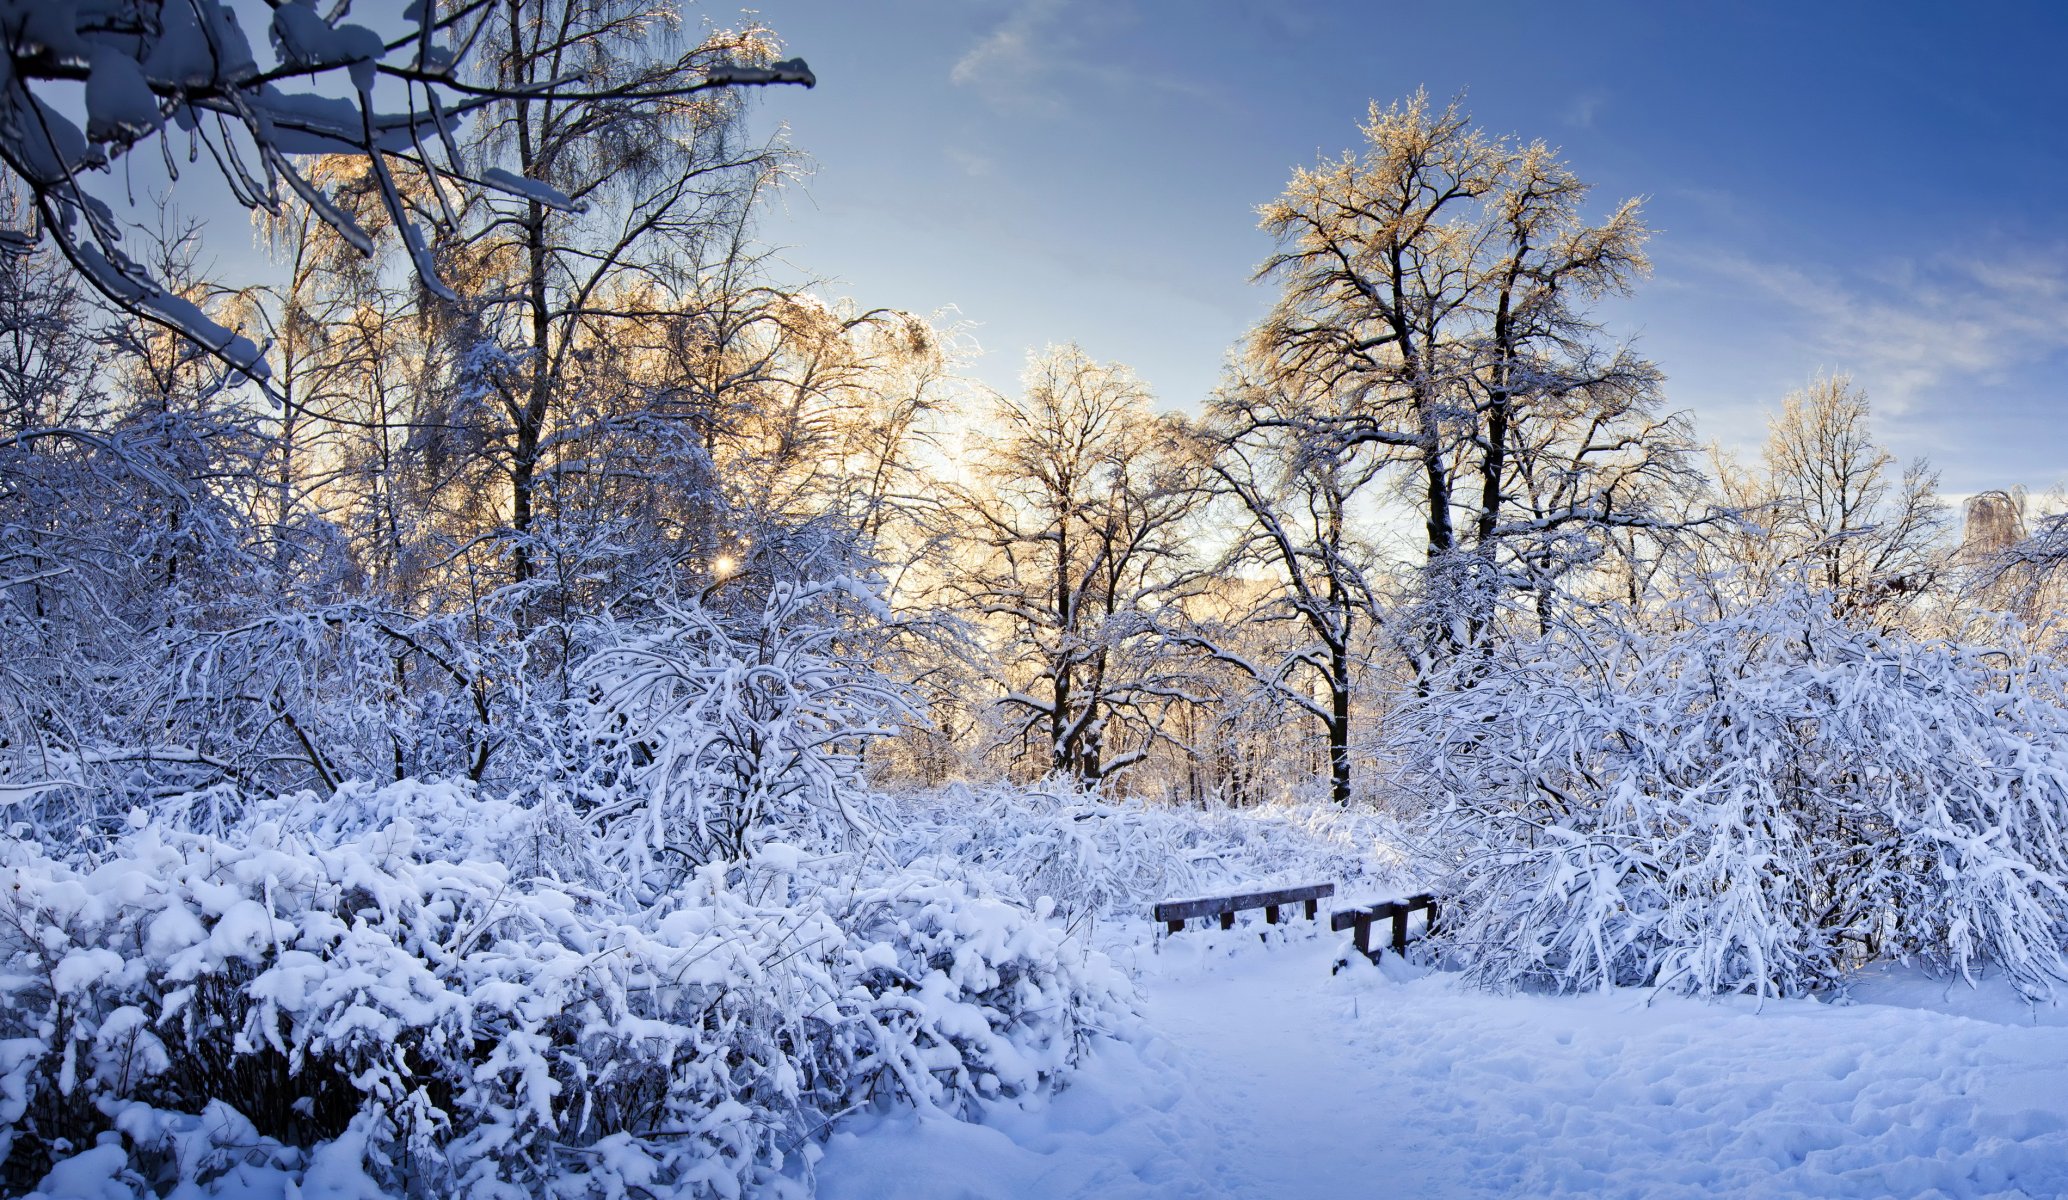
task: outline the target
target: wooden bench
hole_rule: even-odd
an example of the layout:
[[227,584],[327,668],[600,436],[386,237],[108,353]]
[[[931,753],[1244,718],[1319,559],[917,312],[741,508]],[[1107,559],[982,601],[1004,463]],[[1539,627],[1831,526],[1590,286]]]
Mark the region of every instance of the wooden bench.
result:
[[1170,933],[1181,932],[1189,918],[1218,916],[1223,929],[1233,928],[1235,912],[1257,908],[1264,908],[1267,923],[1278,924],[1281,907],[1304,902],[1307,919],[1317,919],[1319,900],[1333,895],[1336,886],[1332,882],[1265,891],[1158,903],[1152,910],[1154,920],[1165,923]]
[[1434,928],[1437,917],[1438,901],[1433,893],[1420,893],[1403,900],[1390,900],[1359,908],[1335,911],[1331,919],[1331,930],[1336,931],[1353,928],[1355,949],[1376,962],[1382,951],[1371,948],[1371,930],[1374,922],[1391,919],[1391,946],[1396,955],[1404,955],[1407,943],[1408,918],[1411,913],[1425,910],[1428,914],[1424,933]]

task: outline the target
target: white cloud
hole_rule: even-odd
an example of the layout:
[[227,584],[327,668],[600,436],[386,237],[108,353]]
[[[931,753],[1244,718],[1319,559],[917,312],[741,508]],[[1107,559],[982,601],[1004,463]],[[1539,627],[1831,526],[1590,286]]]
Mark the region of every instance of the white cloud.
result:
[[992,102],[1012,106],[1051,109],[1059,106],[1055,91],[1042,86],[1044,77],[1051,73],[1058,57],[1067,52],[1067,31],[1060,20],[1066,0],[1031,0],[1016,7],[995,29],[953,64],[949,81],[958,86],[971,88]]
[[1561,116],[1562,123],[1570,127],[1583,130],[1593,129],[1598,117],[1609,104],[1609,93],[1599,89],[1591,89],[1575,97],[1566,107]]
[[1735,252],[1675,255],[1677,262],[1769,315],[1787,316],[1798,351],[1824,369],[1849,371],[1867,387],[1878,409],[1893,415],[1960,402],[1967,387],[1999,383],[2068,349],[2068,256],[2049,249],[1987,255],[1892,260],[1873,270],[1848,272],[1822,265],[1763,262]]
[[1230,101],[1225,91],[1180,73],[1156,69],[1138,61],[1113,61],[1113,46],[1143,26],[1146,17],[1124,0],[1089,4],[1074,0],[1023,0],[951,67],[950,81],[1000,108],[1043,113],[1061,112],[1073,96],[1091,92],[1108,94],[1146,91],[1168,93],[1192,102],[1225,107]]
[[945,151],[949,160],[968,177],[979,180],[994,180],[1000,177],[997,161],[989,155],[978,153],[956,145],[949,145]]

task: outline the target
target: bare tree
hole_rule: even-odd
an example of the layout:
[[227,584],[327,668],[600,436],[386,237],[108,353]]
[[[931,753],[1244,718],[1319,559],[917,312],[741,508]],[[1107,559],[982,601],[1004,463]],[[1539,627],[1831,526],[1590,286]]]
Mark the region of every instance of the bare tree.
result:
[[[505,174],[546,184],[530,193],[478,193],[444,254],[446,268],[469,298],[452,325],[465,381],[490,399],[497,421],[485,450],[506,491],[511,574],[521,584],[539,570],[534,536],[542,481],[576,397],[623,390],[607,373],[584,370],[590,356],[626,326],[696,308],[700,279],[716,260],[745,253],[738,235],[750,205],[785,161],[779,146],[743,144],[744,101],[739,91],[698,86],[743,64],[772,64],[776,45],[765,29],[715,30],[682,44],[673,10],[641,0],[507,0],[485,10],[480,86],[494,96],[475,123],[470,152]],[[434,209],[443,199],[429,178],[423,204]],[[587,81],[578,93],[558,85],[572,75]]]
[[[1317,401],[1283,408],[1275,392],[1237,383],[1216,403],[1217,437],[1211,468],[1218,492],[1236,504],[1240,534],[1215,573],[1262,581],[1251,602],[1217,628],[1194,623],[1185,638],[1260,687],[1260,703],[1286,706],[1311,720],[1324,737],[1330,798],[1339,805],[1351,800],[1353,699],[1364,656],[1362,642],[1379,626],[1380,610],[1374,586],[1379,564],[1359,529],[1359,506],[1386,464],[1383,457],[1349,439],[1301,437],[1288,431],[1299,419],[1324,417]],[[1257,653],[1259,628],[1281,629],[1262,658]]]
[[[282,583],[326,558],[327,540],[339,530],[323,513],[343,498],[336,484],[349,467],[358,404],[367,380],[380,369],[376,359],[394,352],[402,339],[386,334],[372,341],[361,335],[371,328],[359,312],[376,286],[365,261],[331,231],[307,205],[287,205],[277,214],[262,214],[260,232],[283,272],[277,281],[235,289],[220,300],[227,322],[258,334],[270,349],[272,404],[258,413],[267,457],[267,476],[253,518],[270,542],[268,557]],[[317,577],[318,586],[335,585],[337,579]]]
[[[1473,641],[1492,618],[1499,596],[1518,586],[1544,596],[1564,573],[1593,559],[1592,531],[1658,522],[1655,499],[1678,480],[1686,440],[1683,420],[1657,414],[1658,371],[1623,348],[1603,348],[1585,303],[1624,290],[1647,269],[1638,202],[1628,200],[1597,225],[1580,215],[1588,190],[1546,146],[1492,137],[1474,128],[1455,102],[1437,111],[1421,93],[1402,105],[1370,109],[1363,151],[1296,172],[1284,195],[1260,211],[1280,247],[1258,273],[1281,287],[1278,302],[1249,340],[1258,382],[1287,398],[1261,419],[1302,438],[1381,452],[1424,529],[1423,609],[1404,648],[1420,665]],[[1301,397],[1326,399],[1315,408],[1293,402]]]
[[1800,572],[1812,586],[1834,592],[1843,612],[1894,619],[1937,584],[1948,563],[1948,515],[1937,494],[1937,473],[1920,457],[1894,478],[1895,457],[1873,439],[1868,398],[1846,375],[1818,379],[1790,395],[1770,423],[1768,440],[1756,471],[1724,470],[1726,494],[1754,523],[1749,536],[1739,539],[1739,557],[1763,576]]
[[1179,655],[1165,642],[1157,618],[1182,595],[1192,571],[1186,525],[1203,493],[1198,451],[1181,420],[1151,414],[1147,390],[1123,366],[1097,363],[1073,345],[1032,357],[1020,398],[998,397],[990,424],[1000,431],[977,448],[976,482],[962,499],[970,526],[962,541],[959,592],[997,630],[1002,744],[1016,746],[1044,769],[1094,783],[1138,761],[1164,736],[1162,709],[1191,695]]

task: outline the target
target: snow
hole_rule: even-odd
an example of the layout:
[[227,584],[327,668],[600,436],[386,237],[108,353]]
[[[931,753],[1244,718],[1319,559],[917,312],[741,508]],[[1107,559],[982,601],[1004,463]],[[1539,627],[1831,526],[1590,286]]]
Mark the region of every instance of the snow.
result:
[[97,45],[93,48],[85,94],[88,117],[86,135],[89,140],[100,141],[140,137],[155,129],[161,119],[157,98],[151,90],[142,68],[134,58],[110,46]]
[[559,190],[542,182],[521,176],[500,168],[487,168],[480,173],[483,182],[502,191],[532,199],[547,207],[572,212],[585,211],[586,205],[572,200]]
[[2068,1019],[2059,1008],[2030,1009],[2004,985],[1958,990],[1896,968],[1863,982],[1862,993],[1890,1002],[1711,1001],[1626,989],[1569,997],[1492,994],[1396,961],[1330,974],[1342,940],[1297,929],[1285,940],[1261,946],[1251,932],[1186,932],[1137,957],[1149,1043],[1100,1042],[1067,1090],[1050,1098],[991,1106],[982,1125],[906,1116],[835,1134],[816,1173],[824,1200],[1047,1197],[1686,1196],[2033,1197],[2068,1195]]
[[[70,864],[18,843],[0,850],[0,1160],[22,1139],[54,1160],[32,1196],[87,1195],[114,1179],[176,1173],[190,1195],[242,1195],[219,1176],[236,1167],[273,1188],[335,1186],[365,1194],[623,1196],[633,1189],[701,1197],[792,1187],[802,1147],[846,1112],[884,1105],[941,1113],[1050,1088],[1072,1068],[1092,1035],[1131,1026],[1126,980],[1046,914],[994,897],[981,878],[944,878],[770,839],[761,861],[706,863],[650,904],[599,887],[600,868],[562,882],[517,872],[548,857],[518,849],[551,819],[457,784],[408,782],[254,801],[225,836],[175,830],[153,820]],[[349,1123],[312,1135],[279,1115],[318,1102],[348,1107]],[[106,1151],[82,1149],[106,1120],[131,1140]],[[226,1095],[214,1058],[224,1054],[252,1083]]]
[[[378,33],[364,26],[345,24],[334,25],[316,13],[314,6],[291,1],[274,8],[272,28],[274,43],[285,61],[314,70],[339,65],[372,63],[385,53],[383,38]],[[370,71],[353,73],[354,81],[362,92],[370,89],[372,75]]]
[[114,1180],[117,1172],[125,1165],[127,1156],[117,1139],[97,1146],[56,1165],[43,1182],[40,1194],[52,1200],[133,1200],[134,1193]]
[[755,85],[777,83],[796,83],[808,87],[816,86],[815,75],[801,57],[772,62],[765,68],[737,64],[720,67],[711,71],[707,77],[712,85]]
[[[945,792],[878,804],[884,840],[857,854],[805,821],[764,830],[747,858],[697,867],[657,907],[605,887],[601,840],[550,847],[563,815],[449,782],[408,782],[240,801],[224,835],[175,830],[161,812],[71,865],[21,845],[0,865],[0,1154],[18,1137],[56,1138],[53,1094],[95,1107],[125,1146],[81,1126],[32,1196],[131,1196],[136,1181],[174,1170],[189,1195],[400,1195],[505,1185],[571,1200],[644,1190],[691,1195],[897,1197],[1820,1196],[2030,1197],[2068,1195],[2068,1007],[2021,1000],[2014,977],[1993,969],[1971,987],[1888,962],[1849,978],[1854,1002],[1681,996],[1664,989],[1507,993],[1472,985],[1461,969],[1340,961],[1349,938],[1303,919],[1167,935],[1146,914],[1153,897],[1254,888],[1277,878],[1334,878],[1341,901],[1410,891],[1391,820],[1319,809],[1197,814],[1073,795]],[[221,1096],[192,1049],[210,1037],[257,1061],[337,1075],[356,1114],[320,1139],[277,1125],[286,1093]],[[636,1125],[646,1094],[641,1079],[666,1080],[665,1114]],[[584,1170],[568,1171],[560,1145],[578,1145]],[[437,1101],[421,1080],[454,1080]]]

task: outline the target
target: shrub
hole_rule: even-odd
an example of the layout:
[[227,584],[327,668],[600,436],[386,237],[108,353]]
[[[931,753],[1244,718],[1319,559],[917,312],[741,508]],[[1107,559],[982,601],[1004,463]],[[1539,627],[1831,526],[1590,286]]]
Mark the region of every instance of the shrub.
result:
[[[74,867],[19,848],[0,871],[0,1138],[8,1189],[18,1193],[54,1169],[162,1192],[182,1184],[216,1191],[263,1175],[398,1196],[613,1197],[663,1190],[723,1197],[806,1169],[798,1154],[840,1114],[873,1103],[949,1110],[1054,1084],[1095,1030],[1125,1019],[1124,984],[1105,963],[1026,910],[973,896],[963,883],[906,872],[893,877],[767,844],[753,866],[714,862],[690,874],[663,905],[635,909],[577,883],[518,877],[493,857],[441,858],[451,841],[420,838],[415,821],[401,815],[385,828],[309,837],[280,820],[261,821],[233,841],[146,824],[97,865]],[[455,829],[493,811],[456,788],[418,791],[424,826]],[[373,795],[400,811],[399,786]]]
[[605,836],[606,852],[627,875],[661,888],[674,875],[708,861],[742,857],[771,828],[793,837],[855,830],[865,825],[852,801],[867,792],[860,765],[863,747],[918,718],[908,695],[850,647],[858,622],[842,618],[844,607],[879,603],[853,580],[774,585],[758,610],[729,616],[694,605],[669,608],[662,618],[613,633],[611,646],[588,659],[579,672],[592,694],[590,730],[608,774],[591,789],[600,799],[591,817]]
[[1196,811],[1105,798],[1067,781],[1053,780],[1038,788],[952,788],[893,801],[891,850],[897,857],[938,871],[964,874],[1028,906],[1046,898],[1067,919],[1115,917],[1139,921],[1158,900],[1211,893],[1248,884],[1379,881],[1379,887],[1399,887],[1405,873],[1397,824],[1380,814],[1323,803]]
[[1499,663],[1466,664],[1414,713],[1408,786],[1437,797],[1438,824],[1452,853],[1448,944],[1476,980],[1498,986],[1541,985],[1563,990],[1643,984],[1689,992],[1791,995],[1842,986],[1847,968],[1877,956],[1911,956],[1962,974],[1993,964],[2030,996],[2046,996],[2068,973],[2062,948],[2068,929],[2068,714],[2061,671],[2048,661],[1856,628],[1834,616],[1825,597],[1797,591],[1755,611],[1586,655],[1547,641]]

